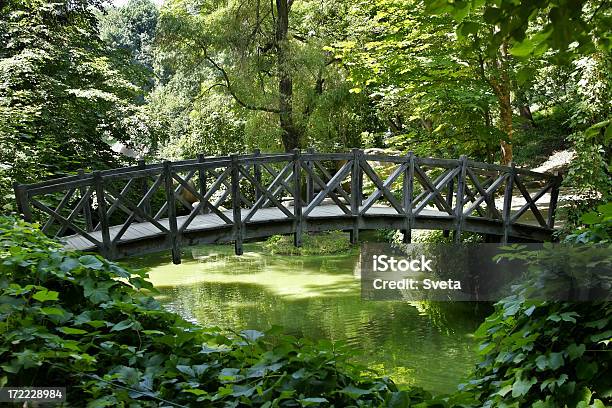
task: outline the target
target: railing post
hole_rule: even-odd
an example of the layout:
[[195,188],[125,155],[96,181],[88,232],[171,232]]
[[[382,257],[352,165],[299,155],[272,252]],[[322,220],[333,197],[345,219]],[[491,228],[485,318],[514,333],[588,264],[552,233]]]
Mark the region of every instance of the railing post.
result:
[[513,162],[508,170],[507,178],[504,195],[503,210],[503,230],[502,243],[506,244],[508,241],[510,230],[511,225],[510,224],[512,203],[514,180],[516,173],[515,165]]
[[554,229],[555,217],[556,207],[557,209],[559,191],[562,179],[558,172],[554,172],[555,178],[553,182],[554,183],[551,190],[551,195],[549,204],[547,224],[550,229]]
[[113,245],[110,238],[109,220],[107,217],[107,207],[105,197],[103,177],[99,171],[93,171],[93,177],[96,194],[96,198],[98,209],[98,215],[102,238],[102,246],[101,251],[104,257],[111,259],[114,257]]
[[[253,165],[254,178],[260,186],[262,181],[262,175],[261,166],[256,160]],[[257,185],[255,187],[255,201],[259,200],[259,199],[262,195],[262,193]],[[256,158],[262,155],[260,149],[254,149],[254,151],[253,156]]]
[[29,202],[28,194],[25,186],[15,182],[13,185],[16,199],[19,212],[23,215],[23,219],[28,222],[32,222],[33,219]]
[[[310,203],[314,197],[314,181],[312,176],[309,171],[306,177],[306,196],[305,200],[306,204],[310,204]],[[314,171],[312,160],[307,160],[305,163],[306,167],[312,171]],[[307,151],[308,154],[314,154],[315,152],[314,148],[308,148]]]
[[351,213],[353,217],[353,227],[350,234],[350,240],[351,244],[356,244],[358,241],[360,222],[361,217],[360,216],[361,194],[361,187],[359,182],[361,170],[361,163],[360,163],[362,154],[359,148],[352,149],[353,159],[351,179],[351,204],[350,202],[351,209]]
[[408,157],[408,165],[404,173],[404,177],[402,187],[402,198],[405,215],[405,227],[403,233],[403,243],[411,243],[411,232],[414,220],[412,211],[413,203],[414,175],[415,160],[413,152],[409,152]]
[[[454,190],[454,178],[453,178],[449,181],[448,185],[448,189],[446,199],[446,203],[448,204],[449,208],[453,208]],[[443,230],[443,236],[446,238],[450,236],[450,231],[448,230]]]
[[455,212],[455,221],[454,242],[457,243],[461,242],[461,236],[463,225],[463,220],[464,194],[465,187],[467,164],[467,157],[464,155],[460,155],[460,163],[461,169],[458,177],[457,188],[457,192]]
[[[146,174],[144,174],[142,178],[141,187],[141,192],[143,199],[147,195],[149,188]],[[150,199],[144,201],[142,206],[142,210],[146,215],[151,216],[151,210]],[[142,170],[146,170],[146,161],[142,159],[137,162],[139,166]]]
[[[85,220],[85,231],[89,232],[93,231],[93,224],[91,210],[91,197],[83,203],[83,212]],[[82,185],[79,189],[82,198],[87,194],[87,187]],[[83,169],[79,169],[77,174],[82,178],[86,177]]]
[[165,161],[163,165],[163,171],[165,183],[165,190],[167,202],[169,231],[169,238],[171,246],[172,256],[172,262],[175,264],[181,264],[181,256],[179,244],[179,236],[177,223],[175,197],[172,173],[171,162]]
[[295,247],[302,247],[303,219],[302,213],[301,180],[301,155],[299,149],[293,149],[293,171],[294,193],[294,212],[295,222],[294,243]]
[[[207,174],[205,169],[201,165],[198,169],[198,190],[201,195],[205,196],[207,189]],[[205,160],[205,156],[203,153],[199,153],[197,156],[198,163],[202,164]],[[204,214],[208,212],[208,209],[201,202],[200,210],[200,214]]]
[[233,214],[235,245],[235,255],[243,255],[243,225],[240,204],[240,181],[238,163],[238,156],[234,154],[235,155],[231,155],[231,194]]

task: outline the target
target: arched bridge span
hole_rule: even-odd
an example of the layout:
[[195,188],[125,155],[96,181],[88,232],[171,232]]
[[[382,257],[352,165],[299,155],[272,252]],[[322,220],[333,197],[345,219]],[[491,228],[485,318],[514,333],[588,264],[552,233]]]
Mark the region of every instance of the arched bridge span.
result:
[[187,245],[234,241],[237,254],[242,254],[242,241],[278,234],[294,234],[296,245],[301,245],[301,237],[305,231],[350,230],[352,242],[357,242],[360,230],[393,229],[403,230],[405,242],[410,242],[412,229],[438,229],[453,232],[457,241],[464,230],[498,236],[503,243],[513,238],[541,241],[549,239],[554,229],[554,218],[561,178],[557,175],[537,173],[528,170],[470,161],[464,155],[458,159],[445,159],[368,154],[357,148],[348,153],[320,153],[312,151],[275,154],[253,154],[210,157],[199,155],[197,159],[135,166],[75,175],[27,185],[15,184],[15,191],[20,211],[26,220],[42,220],[42,230],[48,235],[60,238],[69,247],[82,250],[96,250],[111,259],[171,249],[174,263],[180,262],[180,248]]

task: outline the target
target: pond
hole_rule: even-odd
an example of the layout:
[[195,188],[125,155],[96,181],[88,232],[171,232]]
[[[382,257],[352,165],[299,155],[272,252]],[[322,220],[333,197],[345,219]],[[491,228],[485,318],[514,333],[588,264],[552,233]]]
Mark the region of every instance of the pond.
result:
[[282,256],[266,254],[261,243],[246,244],[244,256],[233,256],[233,247],[229,245],[211,245],[187,248],[181,265],[170,264],[167,252],[129,260],[130,265],[147,269],[151,280],[161,293],[158,298],[168,309],[204,326],[215,326],[231,330],[254,329],[264,331],[274,325],[281,325],[286,333],[316,339],[343,340],[360,352],[359,361],[382,374],[390,376],[399,386],[417,385],[435,393],[451,393],[466,377],[476,360],[476,342],[471,335],[491,309],[484,304],[427,302],[367,301],[361,299],[358,268],[359,247],[340,255],[316,256]]

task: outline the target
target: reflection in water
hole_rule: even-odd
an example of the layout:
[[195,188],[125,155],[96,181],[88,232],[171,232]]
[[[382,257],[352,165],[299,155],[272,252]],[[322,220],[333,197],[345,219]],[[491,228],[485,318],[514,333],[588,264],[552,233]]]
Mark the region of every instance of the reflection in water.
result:
[[465,378],[475,361],[475,343],[471,335],[489,310],[481,305],[437,303],[378,302],[361,300],[358,276],[355,272],[359,256],[358,249],[340,256],[328,256],[288,257],[263,255],[260,244],[250,244],[245,247],[245,256],[234,257],[231,246],[205,246],[192,248],[182,265],[173,265],[168,262],[166,253],[129,260],[131,265],[144,267],[149,270],[151,280],[160,291],[160,299],[166,306],[189,320],[208,326],[216,326],[233,330],[252,329],[265,330],[274,325],[284,326],[286,333],[317,339],[343,340],[363,352],[360,361],[392,378],[400,385],[418,385],[434,392],[451,392]]

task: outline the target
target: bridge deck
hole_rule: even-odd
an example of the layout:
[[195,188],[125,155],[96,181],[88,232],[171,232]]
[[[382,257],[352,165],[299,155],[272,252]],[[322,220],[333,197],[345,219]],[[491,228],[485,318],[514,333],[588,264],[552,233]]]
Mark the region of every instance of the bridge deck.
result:
[[[351,228],[352,216],[344,213],[339,206],[331,204],[325,204],[317,207],[311,212],[305,224],[308,230],[308,221],[316,223],[315,231],[343,228],[342,223],[329,224],[329,228],[325,227],[327,221],[345,218],[347,222],[346,229]],[[227,241],[223,239],[218,239],[214,232],[231,229],[232,225],[225,223],[217,214],[202,214],[196,216],[183,233],[187,236],[191,233],[196,232],[210,233],[212,239],[200,239],[201,242],[210,242]],[[369,208],[364,216],[366,220],[369,218],[375,221],[363,224],[364,229],[378,229],[386,226],[393,227],[396,222],[401,224],[403,217],[396,210],[387,206],[377,205]],[[167,234],[149,222],[133,222],[119,240],[120,245],[145,239],[164,240]],[[451,230],[453,217],[448,214],[432,208],[424,208],[417,217],[417,222],[422,221],[420,226],[424,229],[440,228],[445,225]],[[289,223],[293,222],[279,208],[265,208],[259,210],[245,226],[247,238],[249,234],[249,226],[264,225],[272,223]],[[540,239],[548,236],[551,232],[538,227],[537,222],[533,221],[525,221],[520,226],[525,227],[516,232],[526,238]],[[73,235],[62,238],[68,248],[82,250],[96,250],[95,244],[80,235]],[[466,230],[472,230],[470,220],[475,223],[477,232],[501,233],[502,225],[490,225],[478,228],[478,224],[483,224],[478,217],[466,217]],[[114,240],[122,225],[109,227],[111,241]],[[188,216],[177,216],[177,222],[179,231]],[[90,233],[95,239],[102,240],[102,235],[100,231],[95,231]],[[166,228],[170,229],[168,219],[162,219],[158,222]],[[227,210],[222,213],[233,221],[233,210]],[[250,210],[242,208],[241,213],[243,218]],[[286,231],[281,230],[277,232],[292,233],[290,225]],[[289,205],[288,209],[293,213],[293,207]],[[387,223],[379,221],[387,218]]]

